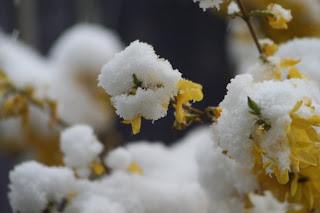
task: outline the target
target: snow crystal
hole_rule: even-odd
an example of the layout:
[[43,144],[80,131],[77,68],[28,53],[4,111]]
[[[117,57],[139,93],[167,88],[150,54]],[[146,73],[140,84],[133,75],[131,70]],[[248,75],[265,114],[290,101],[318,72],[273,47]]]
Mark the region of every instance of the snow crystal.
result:
[[320,65],[320,58],[319,54],[320,48],[320,39],[316,38],[303,38],[301,39],[294,39],[284,44],[279,45],[279,51],[274,55],[282,57],[288,57],[296,59],[296,60],[301,59],[301,62],[294,66],[299,70],[299,71],[308,75],[312,81],[315,81],[320,87],[320,75],[319,71]]
[[163,180],[167,181],[188,182],[188,183],[196,181],[197,183],[197,170],[198,168],[196,158],[197,147],[206,141],[211,141],[211,129],[207,126],[205,126],[191,131],[188,135],[179,141],[174,145],[168,147],[160,143],[152,143],[144,141],[135,142],[131,143],[127,146],[127,150],[131,153],[133,161],[137,163],[142,169],[144,173],[144,176]]
[[[197,154],[197,158],[199,182],[207,194],[209,205],[209,213],[222,212],[244,212],[244,206],[242,200],[243,196],[258,188],[255,178],[249,167],[242,165],[234,160],[223,154],[221,148],[217,146],[216,142],[207,140],[199,144]],[[236,207],[238,211],[233,211]]]
[[11,37],[0,32],[0,68],[7,74],[9,78],[15,86],[22,89],[28,86],[32,86],[35,90],[35,96],[39,98],[46,97],[48,90],[50,86],[51,73],[46,61],[46,60],[33,49],[27,45],[17,40],[11,38]]
[[51,62],[56,66],[62,67],[59,72],[69,73],[73,75],[80,72],[93,72],[94,75],[98,75],[101,67],[116,53],[122,50],[123,48],[122,42],[120,41],[119,36],[110,30],[101,26],[93,24],[86,24],[82,23],[74,26],[63,33],[55,43],[51,49],[49,55]]
[[[135,116],[140,115],[148,119],[156,120],[166,115],[167,111],[167,105],[169,101],[177,92],[177,84],[182,74],[173,69],[171,65],[168,61],[161,59],[156,55],[151,45],[137,41],[135,41],[123,51],[115,55],[110,62],[103,67],[100,75],[99,76],[99,86],[101,86],[112,96],[111,100],[116,109],[118,115],[126,120],[132,120]],[[138,80],[142,82],[142,84],[135,92],[133,90],[135,86],[134,81],[133,74],[135,74]]]
[[193,2],[199,2],[199,7],[203,9],[203,11],[206,11],[206,9],[217,7],[215,8],[220,9],[220,4],[223,3],[223,0],[193,0]]
[[273,45],[274,43],[271,39],[267,38],[263,39],[259,39],[259,43],[261,46],[268,45]]
[[229,4],[228,9],[228,14],[230,15],[240,12],[240,10],[238,4],[233,1]]
[[11,171],[9,176],[10,180],[9,189],[10,190],[8,195],[9,199],[13,212],[28,213],[41,213],[49,202],[55,202],[59,203],[62,199],[67,197],[69,194],[73,193],[72,189],[75,181],[72,170],[67,168],[59,167],[47,167],[43,165],[33,161],[23,163],[15,167],[13,171]]
[[148,212],[159,213],[192,213],[197,212],[202,213],[206,213],[206,199],[202,189],[197,183],[183,183],[160,180],[153,178],[129,174],[120,171],[102,180],[92,188],[90,192],[107,198],[113,202],[119,203],[127,212],[132,213]]
[[103,145],[99,142],[95,136],[92,128],[88,126],[84,125],[75,125],[63,131],[61,135],[60,141],[61,149],[64,154],[64,158],[63,160],[66,165],[71,168],[74,168],[80,177],[88,177],[90,174],[90,166],[96,159],[103,149]]
[[129,211],[125,211],[124,207],[115,202],[109,201],[108,198],[101,196],[93,194],[88,193],[84,193],[79,196],[76,197],[69,206],[65,209],[64,213],[107,213],[105,212],[112,213],[125,213]]
[[59,101],[58,109],[57,110],[59,115],[70,124],[85,123],[92,126],[97,130],[104,130],[108,127],[112,126],[112,118],[114,115],[113,109],[101,104],[101,99],[108,98],[101,95],[97,83],[97,78],[101,68],[115,53],[123,49],[123,45],[117,35],[111,31],[98,25],[90,24],[78,24],[65,32],[56,42],[50,50],[49,59],[50,64],[56,73],[51,80],[52,84],[51,97]]
[[121,147],[111,151],[106,157],[105,160],[105,164],[112,169],[126,170],[132,161],[132,158],[130,153],[124,148]]
[[264,195],[258,195],[254,194],[250,195],[250,201],[252,202],[253,206],[253,207],[250,211],[250,212],[255,213],[286,213],[288,210],[289,204],[286,202],[281,203],[275,198],[273,196],[270,191],[266,191],[265,193],[264,191]]

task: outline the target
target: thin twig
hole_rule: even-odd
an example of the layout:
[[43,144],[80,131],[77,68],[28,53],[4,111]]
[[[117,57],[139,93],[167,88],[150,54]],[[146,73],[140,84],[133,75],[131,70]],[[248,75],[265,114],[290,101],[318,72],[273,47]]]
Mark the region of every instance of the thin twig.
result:
[[[206,111],[202,111],[198,109],[192,107],[185,104],[182,104],[182,107],[187,110],[196,114],[200,117],[204,117],[207,118],[211,120],[215,118],[214,116],[207,112]],[[171,99],[171,101],[173,104],[177,104],[177,101],[175,99]]]
[[242,16],[241,16],[243,20],[247,23],[248,27],[253,38],[258,50],[261,55],[265,54],[264,53],[262,49],[260,44],[259,43],[257,35],[253,27],[252,21],[251,20],[251,16],[247,14],[245,9],[241,0],[237,0],[238,4],[242,14]]
[[[8,84],[8,91],[5,93],[9,94],[13,93],[15,94],[19,94],[26,98],[27,102],[31,105],[34,106],[39,109],[45,111],[45,110],[43,106],[41,106],[32,100],[28,94],[23,90],[18,88],[12,84]],[[56,119],[58,120],[54,120],[54,123],[58,124],[62,129],[64,129],[70,127],[71,125],[67,122],[60,118]]]

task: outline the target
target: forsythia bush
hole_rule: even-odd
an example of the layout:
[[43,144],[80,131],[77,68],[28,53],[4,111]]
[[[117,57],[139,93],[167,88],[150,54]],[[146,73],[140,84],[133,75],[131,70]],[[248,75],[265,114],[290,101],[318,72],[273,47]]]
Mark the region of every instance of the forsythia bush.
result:
[[[227,93],[219,106],[209,106],[203,110],[192,108],[192,102],[203,100],[202,85],[187,79],[166,60],[159,57],[151,45],[137,40],[121,51],[123,45],[112,32],[90,25],[78,26],[61,38],[53,49],[49,59],[43,59],[16,41],[11,41],[2,35],[0,41],[7,48],[6,52],[0,52],[0,64],[1,68],[0,77],[0,132],[7,132],[1,136],[1,145],[22,150],[32,145],[36,158],[45,164],[58,153],[54,162],[62,166],[48,166],[35,161],[27,161],[17,165],[9,174],[10,180],[8,195],[13,212],[26,213],[89,213],[203,213],[320,212],[320,86],[319,81],[320,39],[314,38],[295,39],[280,45],[268,38],[259,38],[252,21],[254,16],[261,16],[275,30],[287,30],[293,17],[290,9],[283,8],[280,4],[270,3],[267,7],[246,11],[246,0],[228,1],[228,15],[245,23],[251,36],[259,54],[239,56],[240,50],[234,52],[235,62],[239,65],[238,74],[227,86]],[[203,127],[190,132],[185,138],[170,147],[143,141],[109,150],[105,142],[98,139],[96,131],[101,132],[112,127],[112,105],[124,124],[131,124],[133,135],[143,131],[142,118],[154,122],[166,116],[170,103],[175,109],[175,129],[183,130],[193,123],[208,119],[213,123],[210,127]],[[205,11],[211,8],[219,9],[224,0],[194,0]],[[10,60],[14,52],[19,52],[20,62],[16,64]],[[84,44],[96,55],[88,57],[87,49],[78,48]],[[241,44],[247,50],[251,50],[251,45]],[[27,66],[32,72],[22,74]],[[237,43],[236,37],[230,37],[232,43]],[[320,4],[309,0],[306,4]],[[46,66],[56,70],[52,73]],[[102,87],[106,93],[101,93]]]

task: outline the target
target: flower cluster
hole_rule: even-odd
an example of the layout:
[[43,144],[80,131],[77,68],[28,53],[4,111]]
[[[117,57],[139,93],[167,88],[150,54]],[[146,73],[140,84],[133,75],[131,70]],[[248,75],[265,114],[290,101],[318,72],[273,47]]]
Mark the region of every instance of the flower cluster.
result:
[[[220,145],[227,153],[231,157],[244,164],[254,166],[257,174],[263,181],[260,180],[264,190],[270,190],[278,197],[289,202],[300,203],[303,207],[312,209],[318,205],[314,200],[320,193],[315,185],[317,184],[315,178],[309,173],[313,168],[316,173],[320,161],[319,157],[318,142],[320,138],[317,127],[320,125],[320,101],[319,97],[320,93],[319,89],[294,67],[297,61],[290,59],[282,59],[279,63],[281,68],[287,68],[288,72],[287,79],[282,80],[280,75],[274,79],[257,81],[252,75],[246,74],[237,76],[228,86],[228,93],[225,98],[220,104],[222,111],[221,116],[218,120],[215,129],[216,135]],[[309,182],[303,190],[297,177],[306,177]],[[291,185],[291,190],[279,190],[275,185]],[[268,185],[274,177],[274,185]],[[275,71],[269,67],[265,72]],[[302,191],[297,193],[297,188]]]
[[141,116],[146,119],[155,121],[166,115],[170,101],[174,98],[176,99],[176,118],[179,123],[184,122],[184,112],[182,108],[183,104],[189,104],[190,100],[198,101],[202,100],[203,95],[201,90],[202,86],[181,78],[181,74],[178,70],[174,70],[169,62],[158,57],[155,53],[152,46],[142,42],[134,41],[124,50],[113,57],[111,61],[104,66],[99,77],[99,83],[111,97],[111,102],[116,109],[116,113],[124,119],[124,123],[132,125],[133,134],[139,133],[141,125]]

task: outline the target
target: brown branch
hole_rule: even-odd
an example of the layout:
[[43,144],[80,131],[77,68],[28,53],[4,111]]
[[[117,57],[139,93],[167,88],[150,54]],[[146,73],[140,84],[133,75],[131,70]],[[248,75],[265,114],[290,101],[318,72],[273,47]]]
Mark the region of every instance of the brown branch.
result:
[[[192,107],[185,104],[183,104],[182,107],[187,110],[194,113],[200,117],[203,117],[211,120],[215,118],[215,117],[208,112],[206,111],[202,111],[198,109]],[[175,99],[171,99],[171,101],[173,104],[177,104],[177,101]]]
[[259,43],[257,35],[253,27],[252,21],[251,20],[251,16],[247,13],[241,0],[237,0],[237,2],[241,11],[242,15],[242,19],[247,23],[248,27],[253,38],[259,52],[263,57],[264,53],[262,49],[260,44]]
[[[8,89],[8,90],[4,96],[9,95],[13,93],[14,94],[19,94],[23,96],[27,101],[30,105],[34,106],[41,110],[45,111],[45,106],[42,106],[40,105],[32,99],[27,92],[22,89],[17,88],[17,87],[10,83],[7,85]],[[62,129],[69,128],[67,127],[71,126],[71,125],[67,123],[67,122],[60,118],[54,120],[54,123],[59,125]],[[44,104],[47,105],[48,105],[48,102],[44,101]],[[50,108],[50,113],[52,113],[51,109]]]

